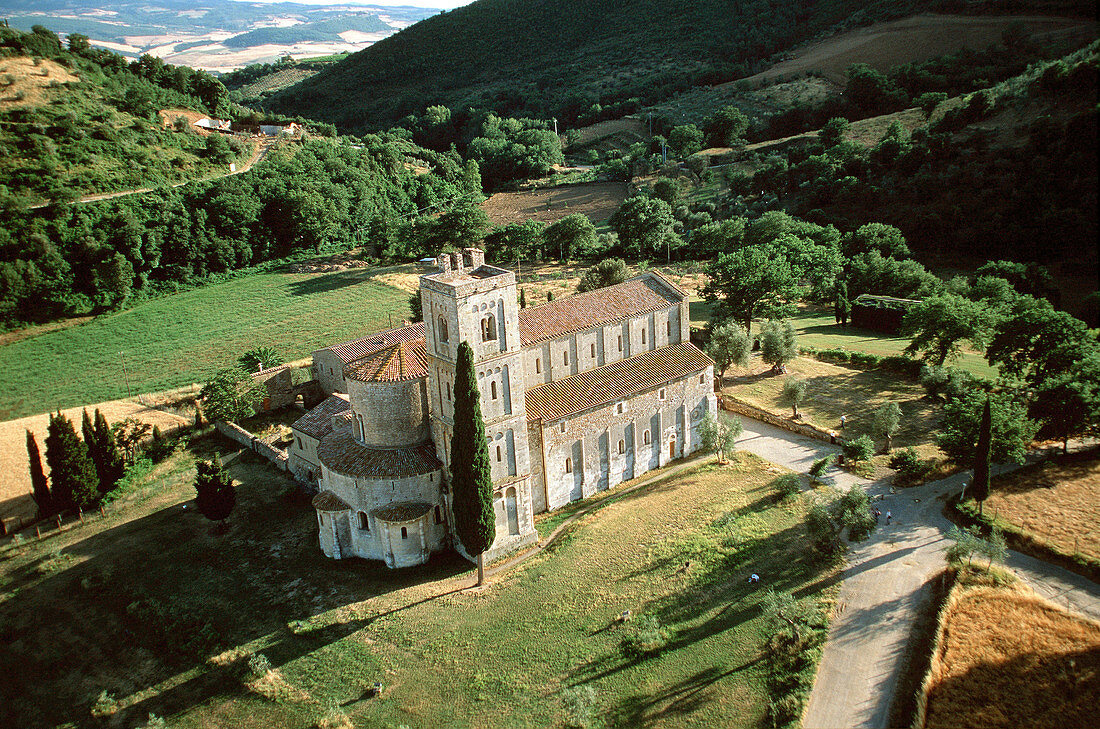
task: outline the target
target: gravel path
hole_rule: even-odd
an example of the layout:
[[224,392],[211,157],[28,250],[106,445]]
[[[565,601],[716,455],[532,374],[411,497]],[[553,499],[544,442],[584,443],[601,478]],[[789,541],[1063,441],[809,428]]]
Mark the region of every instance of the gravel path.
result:
[[[913,627],[931,596],[931,582],[944,566],[945,536],[952,524],[942,514],[945,499],[961,490],[968,473],[893,493],[887,480],[870,481],[834,468],[827,478],[842,488],[862,483],[883,513],[891,510],[893,518],[889,527],[883,523],[867,541],[851,544],[835,615],[802,724],[808,729],[820,727],[886,727],[898,680],[905,665],[905,650]],[[1068,571],[1012,551],[1006,565],[1041,595],[1100,620],[1100,585]],[[737,447],[804,474],[813,461],[839,449],[747,418],[741,418],[745,429]],[[1011,465],[995,472],[1011,470]]]

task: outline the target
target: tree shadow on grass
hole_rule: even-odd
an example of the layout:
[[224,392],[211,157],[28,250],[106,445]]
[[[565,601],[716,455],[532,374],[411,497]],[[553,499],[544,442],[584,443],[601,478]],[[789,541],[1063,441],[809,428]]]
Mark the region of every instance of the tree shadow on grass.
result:
[[661,724],[676,717],[691,714],[715,699],[710,688],[719,681],[754,666],[762,660],[762,654],[735,667],[727,669],[717,666],[712,666],[655,693],[636,693],[624,699],[608,711],[607,718],[612,727],[648,727]]
[[327,273],[323,273],[304,279],[288,283],[287,287],[293,296],[305,296],[329,292],[372,280],[379,275],[377,270],[369,268],[357,268]]
[[[91,725],[91,706],[100,691],[141,699],[121,711],[118,720],[127,725],[144,720],[150,712],[168,717],[221,696],[241,694],[240,671],[207,664],[206,657],[236,646],[270,640],[262,650],[276,668],[350,635],[383,615],[357,617],[296,635],[287,624],[429,581],[446,581],[471,570],[468,562],[453,554],[437,554],[426,566],[390,571],[380,562],[328,560],[316,546],[316,517],[308,502],[285,475],[248,451],[227,466],[239,482],[237,506],[225,535],[214,536],[209,522],[188,503],[174,503],[141,517],[79,537],[57,554],[47,552],[3,576],[8,597],[0,602],[0,631],[10,650],[0,651],[0,668],[9,679],[0,683],[0,726]],[[232,449],[203,443],[196,449],[199,456],[218,449],[226,457]],[[150,690],[191,671],[195,675],[162,691]],[[391,610],[388,614],[423,604],[422,591],[415,600]],[[444,596],[454,585],[445,585],[427,600]]]

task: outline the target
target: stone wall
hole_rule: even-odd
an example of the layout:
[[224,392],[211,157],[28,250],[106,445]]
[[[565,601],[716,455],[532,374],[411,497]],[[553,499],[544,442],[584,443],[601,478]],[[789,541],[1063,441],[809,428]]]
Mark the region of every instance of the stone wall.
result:
[[774,426],[795,433],[827,442],[837,443],[841,440],[836,434],[813,425],[778,416],[763,409],[728,395],[722,395],[720,399],[720,405],[724,410],[742,415]]
[[223,421],[215,422],[215,427],[219,433],[247,447],[267,459],[279,469],[285,471],[289,470],[288,456],[286,451],[274,447],[257,438],[252,434],[235,423]]

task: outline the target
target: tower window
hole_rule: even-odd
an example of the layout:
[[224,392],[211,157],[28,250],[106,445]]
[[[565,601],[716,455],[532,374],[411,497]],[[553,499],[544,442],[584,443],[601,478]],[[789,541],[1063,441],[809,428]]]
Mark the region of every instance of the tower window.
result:
[[590,345],[590,356],[593,358],[597,357],[596,356],[596,345],[593,341]]
[[566,349],[563,353],[563,361],[564,365],[568,366],[569,364],[569,353]]
[[441,342],[448,342],[448,328],[447,323],[444,317],[440,315],[439,320],[439,337]]
[[502,449],[500,445],[496,446],[496,460],[498,463],[502,461]]
[[363,512],[358,512],[359,524],[359,529],[365,531],[369,532],[369,524],[368,515]]
[[664,400],[666,397],[666,390],[663,388],[661,388],[658,393],[658,396],[660,400]]
[[482,320],[482,337],[483,341],[489,341],[497,339],[497,330],[495,318],[491,313]]
[[699,384],[705,384],[705,374],[701,374],[699,377]]
[[616,413],[621,415],[624,411],[624,404],[620,402],[616,404]]
[[670,338],[671,338],[672,332],[672,325],[671,320],[667,320],[669,321],[666,321],[666,335]]
[[536,374],[540,374],[542,370],[541,369],[541,358],[536,358],[535,361],[535,370]]
[[567,426],[566,422],[562,421],[560,425],[560,432],[564,434],[567,430]]
[[567,457],[565,461],[565,473],[572,473],[572,463],[571,458]]
[[498,396],[497,391],[497,384],[494,380],[490,383],[491,395],[491,399],[496,400]]
[[647,334],[645,327],[641,331],[641,342],[644,346],[646,344],[646,340]]
[[401,530],[401,538],[403,539],[407,539],[408,537],[408,532],[406,527],[402,527]]
[[651,439],[650,432],[648,429],[644,431],[643,436],[643,442],[646,444],[651,444]]
[[447,382],[446,384],[445,382],[446,392],[446,398],[448,402],[452,400],[451,393],[451,388],[449,382]]
[[618,442],[618,453],[620,454],[624,454],[625,452],[625,441],[621,439]]
[[621,334],[617,336],[617,343],[619,353],[623,352],[623,338]]

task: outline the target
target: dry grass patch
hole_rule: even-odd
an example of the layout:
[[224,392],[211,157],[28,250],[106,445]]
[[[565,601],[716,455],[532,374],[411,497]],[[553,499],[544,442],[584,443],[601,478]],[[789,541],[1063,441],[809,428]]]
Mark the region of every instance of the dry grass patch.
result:
[[480,205],[495,227],[532,220],[550,223],[575,213],[585,214],[593,223],[601,223],[609,219],[627,197],[627,184],[622,182],[608,182],[569,186],[563,186],[517,192],[501,192],[493,195]]
[[945,611],[942,638],[931,670],[925,726],[931,728],[1046,726],[1087,726],[1095,724],[1095,710],[1100,704],[1100,624],[1067,612],[1021,588],[981,586],[956,590]]
[[1093,450],[1059,457],[998,477],[984,506],[984,512],[994,514],[998,520],[1006,521],[1049,543],[1054,549],[1067,555],[1079,553],[1100,560],[1100,530],[1096,526],[1100,519],[1100,450]]
[[50,94],[48,90],[51,85],[68,83],[77,81],[78,77],[56,62],[48,59],[35,59],[24,57],[0,59],[0,109],[37,106],[47,103]]
[[[894,449],[914,446],[927,458],[940,453],[929,441],[930,434],[938,425],[939,409],[927,399],[921,386],[890,372],[875,370],[860,370],[800,357],[788,364],[786,375],[772,375],[769,366],[755,357],[749,369],[727,373],[723,392],[784,417],[793,416],[791,407],[779,402],[784,382],[791,377],[804,379],[807,385],[806,400],[798,407],[803,420],[824,429],[836,431],[847,437],[855,437],[867,432],[871,425],[874,410],[887,401],[897,402],[902,411],[901,427],[893,440]],[[840,419],[843,415],[847,418],[845,427],[841,428]]]

